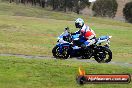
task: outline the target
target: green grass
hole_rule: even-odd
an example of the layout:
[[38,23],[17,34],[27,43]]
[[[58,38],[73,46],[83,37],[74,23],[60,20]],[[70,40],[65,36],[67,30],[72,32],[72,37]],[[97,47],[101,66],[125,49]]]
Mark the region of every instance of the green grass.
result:
[[9,4],[1,2],[0,7],[0,15],[7,15],[12,16],[10,15],[15,16],[22,16],[33,17],[42,18],[46,18],[55,19],[56,17],[56,19],[71,20],[75,18],[74,13],[70,14],[72,13],[69,14],[66,14],[58,12],[54,12],[53,10],[53,12],[43,9],[42,8],[29,5],[25,5],[21,4],[17,5],[14,3],[7,3]]
[[0,57],[0,84],[1,88],[42,88],[68,88],[66,87],[73,88],[111,88],[115,87],[116,88],[130,88],[132,85],[132,83],[128,84],[89,84],[82,86],[81,86],[77,84],[75,79],[78,73],[78,67],[81,66],[85,69],[87,74],[100,74],[98,73],[104,74],[108,73],[111,74],[115,74],[124,73],[122,74],[128,73],[132,73],[132,68],[128,67],[121,66],[121,67],[114,65],[116,66],[105,64],[97,64],[85,63],[84,61],[83,65],[81,62],[75,61],[70,61],[47,59],[26,59],[22,58],[12,57],[2,56],[4,57]]

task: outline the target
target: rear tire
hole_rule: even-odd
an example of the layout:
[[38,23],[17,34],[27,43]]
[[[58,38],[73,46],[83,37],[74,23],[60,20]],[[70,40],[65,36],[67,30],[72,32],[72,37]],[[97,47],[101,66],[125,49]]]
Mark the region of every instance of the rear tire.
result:
[[[99,63],[107,63],[111,61],[112,57],[112,53],[110,49],[105,47],[102,47],[101,50],[96,53],[95,60]],[[107,58],[107,56],[108,56],[108,57]]]

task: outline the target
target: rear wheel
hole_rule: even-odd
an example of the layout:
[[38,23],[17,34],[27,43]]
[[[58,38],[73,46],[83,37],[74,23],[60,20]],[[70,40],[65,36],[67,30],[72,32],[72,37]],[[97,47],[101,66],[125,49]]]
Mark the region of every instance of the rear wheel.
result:
[[110,49],[105,47],[101,47],[101,49],[96,53],[95,60],[99,63],[107,63],[111,61],[112,57],[112,53]]

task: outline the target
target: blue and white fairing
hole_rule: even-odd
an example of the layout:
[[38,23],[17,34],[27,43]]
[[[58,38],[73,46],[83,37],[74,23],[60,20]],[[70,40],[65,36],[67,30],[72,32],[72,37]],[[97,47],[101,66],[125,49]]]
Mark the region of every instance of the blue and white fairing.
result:
[[[57,45],[65,46],[73,43],[70,43],[66,41],[63,40],[63,36],[68,36],[69,34],[69,33],[66,29],[58,38],[58,44]],[[79,38],[80,34],[74,34],[76,35],[72,35],[71,37],[73,41],[75,40],[79,40]],[[75,46],[73,46],[73,49],[79,49],[81,47]]]
[[63,36],[68,36],[69,34],[70,33],[66,30],[57,38],[58,40],[59,45],[60,44],[69,43],[63,40]]
[[111,43],[110,42],[109,39],[113,36],[100,36],[98,39],[96,44],[100,44],[104,42],[107,44]]
[[63,40],[63,36],[68,36],[69,34],[69,33],[66,29],[57,39],[59,40],[57,42],[59,43],[55,44],[59,47],[59,53],[62,53],[62,47],[67,46],[65,47],[69,47],[69,42]]
[[63,38],[63,36],[65,36],[69,35],[69,33],[66,29],[58,38],[59,39]]

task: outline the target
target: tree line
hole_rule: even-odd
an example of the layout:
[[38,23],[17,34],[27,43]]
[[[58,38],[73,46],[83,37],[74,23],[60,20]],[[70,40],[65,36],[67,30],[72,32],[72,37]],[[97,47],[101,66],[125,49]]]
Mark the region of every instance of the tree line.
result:
[[[89,0],[9,0],[10,3],[15,2],[17,4],[21,3],[27,5],[25,4],[30,4],[34,6],[39,6],[43,8],[49,7],[53,10],[61,11],[68,12],[66,11],[76,12],[77,14],[81,13],[79,12],[86,7],[89,7],[91,3],[90,4]],[[118,4],[116,0],[96,0],[96,3],[95,1],[92,7],[93,15],[94,16],[103,17],[107,17],[114,18],[117,11],[118,5]],[[125,6],[122,12],[123,12],[123,14],[125,18],[128,22],[132,23],[132,1],[130,2],[128,2]]]
[[21,3],[27,5],[25,4],[30,4],[34,6],[39,6],[43,8],[50,7],[52,8],[52,10],[64,11],[64,12],[68,11],[72,11],[77,13],[78,15],[80,12],[80,10],[86,7],[89,7],[90,5],[90,4],[89,0],[9,0],[10,3],[14,2],[18,4]]

